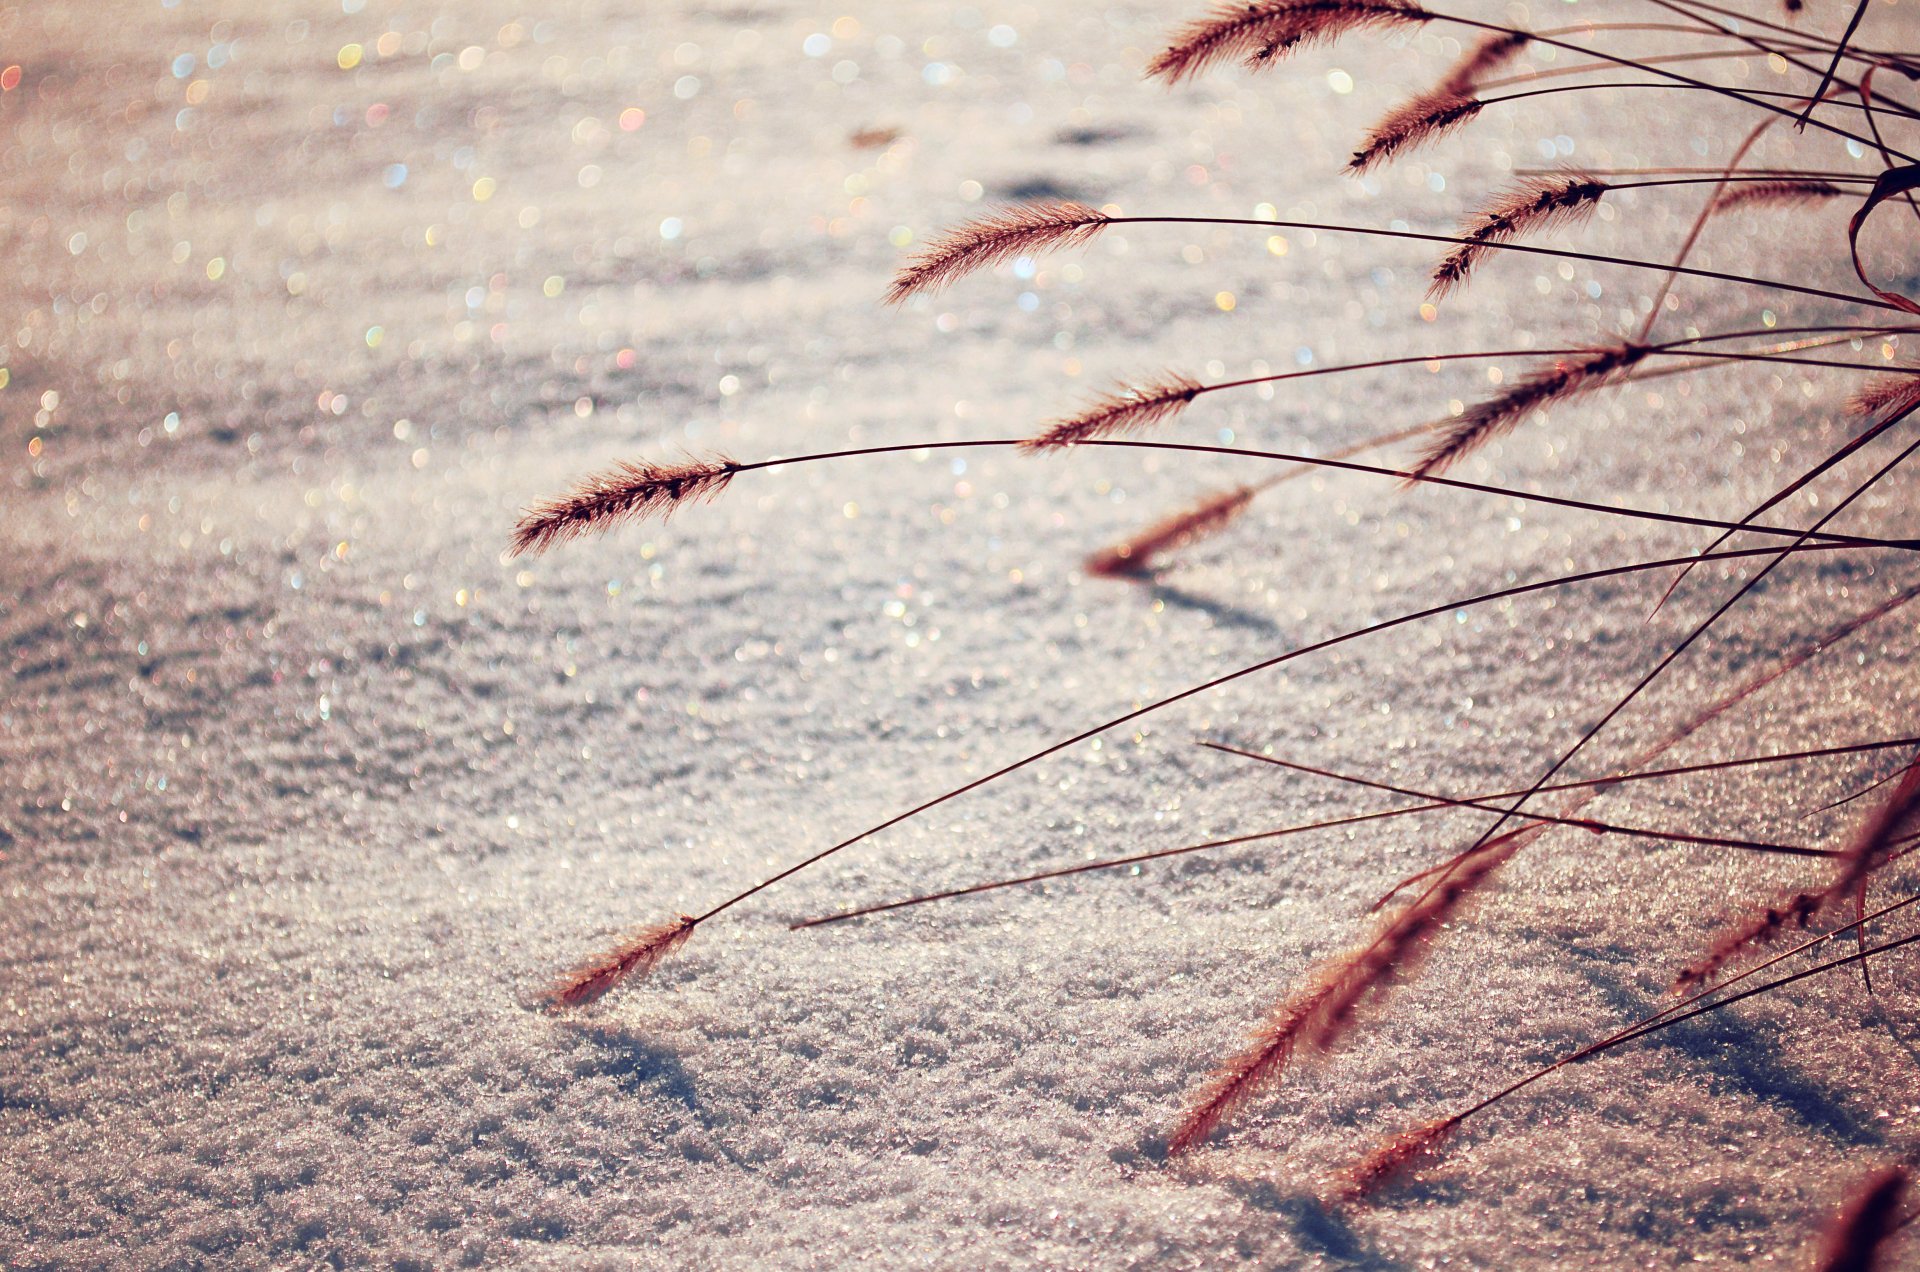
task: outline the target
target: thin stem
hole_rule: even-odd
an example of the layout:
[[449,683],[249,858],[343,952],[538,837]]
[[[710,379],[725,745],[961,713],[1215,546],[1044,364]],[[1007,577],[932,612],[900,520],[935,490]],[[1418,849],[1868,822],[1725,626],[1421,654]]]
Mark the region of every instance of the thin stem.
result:
[[[1666,568],[1697,558],[1685,557],[1616,565],[1513,586],[1408,613],[1305,645],[1198,683],[1086,729],[901,812],[808,857],[727,900],[693,920],[700,923],[829,856],[940,805],[1098,735],[1224,685],[1286,663],[1303,656],[1407,624],[1504,599],[1584,582]],[[1852,545],[1801,543],[1789,548],[1740,549],[1717,554],[1714,559],[1727,560],[1811,552],[1855,550]]]
[[[1682,84],[1700,88],[1770,113],[1794,119],[1794,113],[1738,90],[1710,83],[1621,56],[1608,54],[1603,50],[1586,47],[1506,26],[1453,15],[1435,13],[1434,19],[1492,33],[1527,36],[1536,43],[1598,58]],[[1872,142],[1847,130],[1819,120],[1811,120],[1813,126],[1845,139],[1867,144]],[[1909,162],[1914,162],[1913,157],[1902,155]]]
[[[1590,819],[1531,813],[1529,819],[1547,824],[1573,827],[1599,833],[1613,833],[1703,846],[1726,847],[1771,854],[1805,857],[1826,857],[1836,855],[1830,851],[1801,846],[1727,837],[1694,835],[1685,833],[1624,826]],[[1298,772],[1431,802],[1441,807],[1464,808],[1497,812],[1501,810],[1486,803],[1486,797],[1454,797],[1420,789],[1403,787],[1302,763],[1282,760],[1221,743],[1201,741],[1199,746]]]
[[[1870,4],[1870,0],[1858,0],[1843,34],[1834,49],[1831,61],[1823,74],[1819,85],[1796,124],[1796,129],[1803,130],[1834,77],[1843,58],[1847,55],[1849,43],[1857,30]],[[1871,113],[1871,100],[1862,108]]]
[[[1729,20],[1754,26],[1801,41],[1815,41],[1825,48],[1837,47],[1835,42],[1799,28],[1768,20],[1752,14],[1700,0],[1653,0],[1662,8],[1700,22],[1707,22],[1689,10],[1695,10],[1716,15]],[[1860,48],[1853,51],[1862,56],[1897,65],[1912,65],[1912,57],[1909,53],[1877,48]],[[1721,25],[1710,23],[1702,29],[1750,42],[1753,37]]]
[[[1775,32],[1796,36],[1804,36],[1795,29],[1698,0],[1652,0],[1659,7],[1698,21],[1706,21],[1687,7],[1724,16],[1738,22],[1752,24]],[[1765,42],[1743,32],[1734,30],[1718,23],[1711,23],[1711,27],[1756,49],[1773,52]],[[1914,115],[1913,107],[1881,94],[1875,94],[1876,99],[1910,117]],[[1817,74],[1816,68],[1798,58],[1778,53],[1784,62],[1810,75]],[[1913,64],[1902,55],[1882,53],[1883,57],[1905,69]]]
[[[1740,519],[1745,524],[1783,502],[1892,428],[1906,416],[1907,412],[1900,412],[1868,427],[1852,439],[1824,457],[1812,467],[1754,507]],[[1692,567],[1688,567],[1677,574],[1649,615],[1649,622],[1655,616],[1691,574]],[[1709,551],[1725,544],[1735,531],[1723,531],[1709,547]]]
[[[1509,795],[1456,797],[1416,788],[1403,787],[1356,775],[1270,756],[1221,743],[1203,740],[1197,746],[1292,771],[1353,785],[1432,802],[1442,806],[1499,812],[1485,801],[1513,796]],[[1836,855],[1832,851],[1754,840],[1625,827],[1584,818],[1551,816],[1532,812],[1531,819],[1604,833],[1615,833],[1704,846],[1726,847],[1758,852],[1805,857],[1824,857]],[[1593,786],[1605,783],[1573,783],[1569,786]]]
[[[1778,988],[1920,941],[1920,931],[1781,977],[1710,1004],[1675,1014],[1678,1008],[1724,989],[1726,984],[1702,991],[1683,1002],[1641,1020],[1610,1036],[1570,1054],[1474,1104],[1448,1120],[1456,1124],[1561,1069],[1637,1039]],[[1856,926],[1859,920],[1795,948],[1760,966],[1765,968]],[[1920,899],[1920,894],[1865,917],[1869,920]]]
[[[996,880],[957,889],[928,893],[791,923],[791,929],[820,926],[931,902],[962,897],[1027,884],[1277,838],[1458,807],[1458,801],[1422,803],[1205,842],[1082,863],[1017,877]],[[1920,745],[1920,737],[1711,762],[1558,783],[1544,789],[1550,792],[1609,787],[1620,784],[1705,772]],[[1516,790],[1477,795],[1470,798],[1482,802],[1511,798],[1521,792]],[[1232,748],[1215,746],[1219,750],[1242,755],[1251,754]]]
[[[1761,168],[1743,168],[1738,176],[1730,176],[1731,180],[1805,179],[1854,180],[1872,181],[1877,178],[1849,171],[1801,168]],[[1599,178],[1664,174],[1697,174],[1704,175],[1725,174],[1725,169],[1717,167],[1689,166],[1649,166],[1628,168],[1579,168],[1580,175]],[[1520,167],[1513,170],[1515,176],[1568,176],[1566,167],[1548,168]]]
[[1291,229],[1330,233],[1352,233],[1365,236],[1454,245],[1472,245],[1495,251],[1504,251],[1677,273],[1688,276],[1810,296],[1904,313],[1899,307],[1875,298],[1802,286],[1781,281],[1690,267],[1674,267],[1662,262],[1505,242],[1495,242],[1458,236],[1347,225],[1301,221],[1185,216],[1121,216],[1108,218],[1105,224],[1189,224],[1250,226],[1271,229]]
[[[1704,184],[1766,183],[1780,181],[1780,177],[1759,174],[1750,170],[1739,174],[1720,177],[1695,177],[1655,179],[1625,182],[1607,182],[1607,192],[1633,189]],[[1837,175],[1821,178],[1837,183],[1872,185],[1878,178],[1867,175]]]
[[[1670,666],[1729,611],[1785,561],[1800,545],[1780,551],[1658,662],[1635,685],[1547,769],[1535,787],[1543,786],[1576,756]],[[1821,516],[1807,533],[1818,531],[1920,449],[1920,440],[1916,440]],[[1486,843],[1538,793],[1537,789],[1515,800],[1458,860],[1463,860]],[[1426,896],[1444,884],[1452,868],[1448,868],[1428,889]],[[1899,414],[1903,416],[1916,408],[1911,406]]]
[[[1483,105],[1517,102],[1531,98],[1607,89],[1623,89],[1642,88],[1666,91],[1702,91],[1700,86],[1660,83],[1609,81],[1608,82],[1553,86],[1480,99]],[[1756,90],[1749,90],[1749,95],[1756,98],[1789,100],[1800,102],[1808,100],[1805,94]],[[1867,108],[1857,103],[1842,103],[1846,108],[1863,111]]]
[[[1331,458],[1217,445],[1108,438],[1073,441],[1069,449],[1092,447],[1215,455],[1293,463],[1493,495],[1633,519],[1714,529],[1735,528],[1799,541],[1810,538],[1837,546],[1920,551],[1920,539],[1883,539],[1866,536],[1806,532],[1786,527],[1733,523],[1717,519],[1603,505],[1580,500]],[[776,458],[729,465],[734,474],[785,466],[889,454],[944,450],[1025,447],[1030,439],[999,438],[870,446]]]
[[1718,204],[1727,178],[1733,175],[1750,151],[1778,119],[1767,119],[1751,129],[1736,148],[1722,173],[1722,180],[1696,215],[1670,269],[1666,272],[1643,321],[1636,332],[1636,340],[1646,342],[1659,319],[1662,308],[1695,245]]
[[[1613,63],[1601,61],[1518,74],[1482,81],[1475,85],[1476,91],[1480,91],[1503,88],[1518,84],[1618,69]],[[1649,57],[1641,59],[1645,65],[1665,65],[1715,60],[1731,60],[1750,59],[1770,56],[1766,51],[1750,49],[1717,50]],[[1816,51],[1809,46],[1806,51]]]

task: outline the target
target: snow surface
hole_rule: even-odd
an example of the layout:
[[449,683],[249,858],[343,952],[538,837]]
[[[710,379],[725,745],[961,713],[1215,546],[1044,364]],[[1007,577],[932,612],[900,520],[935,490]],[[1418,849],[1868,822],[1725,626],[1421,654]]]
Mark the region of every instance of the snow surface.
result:
[[[1444,230],[1518,166],[1716,162],[1748,118],[1711,100],[1627,92],[1491,109],[1471,130],[1359,183],[1338,170],[1365,126],[1458,53],[1458,30],[1352,40],[1257,78],[1230,70],[1170,93],[1138,75],[1156,40],[1200,3],[697,3],[147,0],[105,3],[0,7],[0,62],[24,68],[0,102],[5,384],[0,401],[0,1261],[10,1266],[1543,1267],[1795,1262],[1845,1189],[1914,1141],[1914,1069],[1846,979],[1814,980],[1567,1073],[1506,1104],[1410,1182],[1344,1209],[1317,1199],[1354,1154],[1642,1013],[1726,914],[1816,873],[1744,855],[1559,832],[1521,856],[1347,1048],[1248,1108],[1214,1147],[1168,1167],[1163,1138],[1186,1093],[1311,966],[1363,932],[1370,898],[1474,836],[1486,818],[1373,823],[790,934],[788,922],[860,902],[1383,806],[1388,799],[1197,749],[1203,737],[1461,793],[1529,782],[1732,586],[1711,569],[1649,624],[1660,575],[1455,613],[1240,681],[1053,757],[838,855],[708,925],[652,980],[563,1019],[537,1009],[550,976],[631,926],[698,910],[861,827],[1098,721],[1304,641],[1521,578],[1698,549],[1711,535],[1349,475],[1289,484],[1149,589],[1080,576],[1081,554],[1266,466],[1178,455],[930,453],[746,474],[714,504],[527,562],[501,556],[516,511],[612,459],[1018,436],[1116,379],[1173,369],[1210,379],[1375,357],[1602,339],[1651,294],[1649,275],[1511,257],[1423,322],[1425,246],[1243,229],[1143,225],[891,312],[877,303],[904,241],[1008,200],[1055,195],[1179,215],[1278,215]],[[1734,516],[1835,444],[1847,374],[1733,369],[1610,392],[1529,423],[1461,474],[1638,506]],[[1573,765],[1600,774],[1771,657],[1913,581],[1898,558],[1849,552],[1784,568]],[[1911,734],[1912,618],[1890,619],[1686,744],[1676,762]],[[1490,387],[1474,364],[1318,380],[1203,399],[1166,436],[1313,451],[1434,417]],[[1811,811],[1889,769],[1887,759],[1720,774],[1609,794],[1592,814],[1720,834],[1832,843],[1853,814]],[[1710,233],[1703,263],[1848,286],[1835,213]],[[1698,197],[1642,191],[1586,231],[1581,246],[1657,257],[1677,244]],[[1691,283],[1663,331],[1818,320],[1852,310]],[[1813,133],[1768,141],[1771,161],[1871,167]],[[1913,1007],[1911,958],[1888,957],[1880,979],[1896,1016]],[[1853,523],[1892,526],[1911,497],[1893,483]]]

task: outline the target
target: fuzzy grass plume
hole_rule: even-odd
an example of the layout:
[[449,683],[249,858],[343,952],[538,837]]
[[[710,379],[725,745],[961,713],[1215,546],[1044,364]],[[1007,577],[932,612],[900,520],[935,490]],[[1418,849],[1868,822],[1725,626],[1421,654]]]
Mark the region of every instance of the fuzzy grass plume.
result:
[[646,976],[662,961],[675,952],[690,936],[698,921],[692,916],[683,914],[678,920],[639,931],[604,953],[583,963],[562,977],[550,993],[550,1001],[555,1008],[570,1008],[589,1005],[629,978]]
[[1453,1134],[1460,1121],[1459,1117],[1447,1117],[1428,1122],[1387,1140],[1339,1175],[1336,1182],[1335,1197],[1342,1201],[1354,1201],[1366,1197],[1423,1159],[1433,1156]]
[[1899,1211],[1912,1176],[1908,1167],[1897,1163],[1876,1171],[1851,1197],[1822,1242],[1815,1272],[1879,1272],[1892,1266],[1886,1259],[1888,1242],[1901,1226]]
[[1478,115],[1486,104],[1476,97],[1444,91],[1436,91],[1410,100],[1388,113],[1373,129],[1354,153],[1348,165],[1348,171],[1355,175],[1363,174],[1375,166],[1465,125]]
[[1479,83],[1491,73],[1511,63],[1532,41],[1531,33],[1516,30],[1490,32],[1482,36],[1449,70],[1434,90],[1440,94],[1454,96],[1469,96]]
[[1175,416],[1206,388],[1201,383],[1183,375],[1170,373],[1136,386],[1122,386],[1099,397],[1074,416],[1059,421],[1023,445],[1032,452],[1066,448],[1085,441],[1145,429]]
[[1245,1049],[1221,1065],[1193,1099],[1168,1138],[1168,1154],[1177,1156],[1199,1146],[1237,1109],[1258,1092],[1280,1080],[1301,1046],[1323,1053],[1336,1045],[1362,1003],[1415,961],[1434,932],[1454,915],[1462,903],[1543,827],[1531,824],[1492,839],[1465,854],[1441,879],[1389,921],[1369,944],[1319,972],[1305,989],[1282,1003]]
[[1458,235],[1468,241],[1453,249],[1435,270],[1427,298],[1436,300],[1460,286],[1494,246],[1530,232],[1580,224],[1590,218],[1610,186],[1587,174],[1575,172],[1562,175],[1529,177],[1514,185],[1462,225]]
[[1240,517],[1257,493],[1253,486],[1240,486],[1211,496],[1194,506],[1164,519],[1121,543],[1102,549],[1086,558],[1083,567],[1089,574],[1102,577],[1136,576],[1149,573],[1156,557],[1217,533]]
[[1704,983],[1721,968],[1752,946],[1763,944],[1788,927],[1804,927],[1833,904],[1852,895],[1885,862],[1902,834],[1911,829],[1920,812],[1920,759],[1908,765],[1890,797],[1864,822],[1836,862],[1834,878],[1822,889],[1797,893],[1732,927],[1717,940],[1706,955],[1684,968],[1675,979],[1676,989]]
[[553,546],[591,533],[603,533],[624,523],[658,515],[664,517],[683,502],[711,498],[721,492],[741,466],[728,458],[664,465],[646,462],[626,463],[582,481],[571,492],[529,509],[514,528],[508,555],[544,552]]
[[1468,453],[1513,430],[1529,413],[1563,399],[1598,389],[1638,364],[1652,351],[1645,345],[1624,344],[1560,359],[1521,378],[1503,392],[1469,407],[1462,415],[1442,427],[1436,440],[1431,443],[1411,472],[1420,477],[1437,475]]
[[1846,406],[1850,413],[1862,415],[1898,414],[1913,409],[1920,401],[1920,368],[1875,377],[1868,385],[1848,399]]
[[1011,207],[960,225],[935,237],[898,272],[886,296],[888,303],[899,304],[917,294],[937,291],[966,275],[1034,252],[1072,247],[1089,241],[1111,222],[1108,215],[1079,202],[1054,200]]
[[1359,30],[1422,23],[1433,15],[1404,0],[1267,0],[1263,2],[1219,5],[1210,13],[1177,30],[1168,46],[1148,64],[1146,75],[1175,84],[1204,72],[1223,62],[1237,60],[1256,66],[1315,41],[1328,40]]

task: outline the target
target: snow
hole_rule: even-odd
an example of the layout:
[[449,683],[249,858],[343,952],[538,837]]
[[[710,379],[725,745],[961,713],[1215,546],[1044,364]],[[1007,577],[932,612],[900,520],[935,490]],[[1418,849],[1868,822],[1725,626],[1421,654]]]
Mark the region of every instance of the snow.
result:
[[[714,503],[529,561],[501,555],[517,510],[614,459],[723,451],[745,460],[870,444],[1021,436],[1116,380],[1174,369],[1208,380],[1377,357],[1606,338],[1652,276],[1508,258],[1423,322],[1425,246],[1253,229],[1138,225],[891,311],[877,303],[904,246],[1000,201],[1058,194],[1145,212],[1446,227],[1562,137],[1592,166],[1721,161],[1746,118],[1727,105],[1633,93],[1511,107],[1361,183],[1337,171],[1364,127],[1457,53],[1456,32],[1351,40],[1259,77],[1228,71],[1172,92],[1138,79],[1147,51],[1197,4],[555,4],[149,0],[0,9],[0,58],[24,69],[0,103],[6,381],[0,401],[0,1261],[9,1266],[1550,1267],[1794,1261],[1848,1187],[1913,1142],[1913,1064],[1872,1020],[1857,980],[1819,978],[1590,1063],[1505,1104],[1410,1181],[1354,1207],[1322,1202],[1327,1176],[1371,1145],[1643,1014],[1727,914],[1813,876],[1804,865],[1559,831],[1524,853],[1344,1049],[1252,1104],[1208,1150],[1168,1166],[1164,1137],[1186,1094],[1315,962],[1349,946],[1380,891],[1472,839],[1486,819],[1383,821],[790,933],[788,923],[849,905],[1385,806],[1385,799],[1196,748],[1201,738],[1457,792],[1526,785],[1734,586],[1733,567],[1707,568],[1650,624],[1663,573],[1457,612],[1241,680],[1056,755],[837,855],[706,925],[653,979],[564,1018],[539,1007],[550,977],[629,928],[700,910],[842,837],[1102,720],[1311,639],[1518,580],[1699,549],[1711,534],[1334,473],[1285,485],[1151,589],[1080,576],[1082,554],[1268,465],[1174,454],[930,452],[744,474]],[[1529,422],[1460,475],[1647,508],[1734,517],[1836,444],[1846,373],[1743,368],[1609,391]],[[1775,656],[1913,581],[1900,557],[1863,551],[1791,564],[1573,765],[1601,774]],[[1894,617],[1712,727],[1670,757],[1682,762],[1911,734],[1912,619]],[[1320,379],[1202,399],[1164,437],[1313,452],[1444,414],[1489,389],[1482,365]],[[1608,794],[1592,814],[1707,833],[1830,843],[1854,811],[1811,811],[1890,769],[1887,758],[1711,774]],[[1846,285],[1832,212],[1709,234],[1702,263]],[[1659,258],[1683,235],[1693,196],[1625,194],[1579,245]],[[1691,283],[1666,331],[1817,321],[1848,310]],[[1889,1009],[1910,1015],[1912,960],[1878,963]],[[1810,133],[1769,153],[1872,169]],[[1865,499],[1859,526],[1898,523],[1899,486]]]

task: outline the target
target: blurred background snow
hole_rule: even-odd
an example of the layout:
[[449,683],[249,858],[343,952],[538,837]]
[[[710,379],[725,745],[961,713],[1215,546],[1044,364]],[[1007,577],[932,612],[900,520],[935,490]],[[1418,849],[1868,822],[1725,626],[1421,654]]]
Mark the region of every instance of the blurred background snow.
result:
[[[1248,1109],[1220,1146],[1169,1170],[1159,1145],[1184,1093],[1309,966],[1350,941],[1374,895],[1478,832],[1473,820],[1381,823],[792,934],[787,922],[860,902],[1380,806],[1381,801],[1195,748],[1201,737],[1460,791],[1527,783],[1728,588],[1712,571],[1649,625],[1655,578],[1460,613],[1239,683],[1072,750],[832,859],[710,925],[652,981],[565,1020],[533,1009],[547,978],[628,926],[699,909],[858,828],[1104,718],[1303,641],[1520,578],[1699,548],[1706,537],[1348,476],[1289,484],[1151,589],[1082,578],[1082,554],[1254,469],[1214,458],[938,452],[750,474],[714,504],[530,561],[501,556],[516,511],[612,459],[723,451],[747,459],[856,445],[1019,436],[1115,380],[1172,368],[1207,380],[1425,351],[1550,346],[1616,334],[1651,302],[1648,276],[1508,258],[1438,314],[1421,309],[1430,250],[1288,231],[1139,225],[889,311],[878,300],[901,255],[942,226],[1002,202],[1057,195],[1144,212],[1447,227],[1518,167],[1723,161],[1746,118],[1700,99],[1624,93],[1492,110],[1469,132],[1361,183],[1338,170],[1365,127],[1459,52],[1458,31],[1350,41],[1254,79],[1234,71],[1170,92],[1139,77],[1155,42],[1198,3],[511,3],[35,0],[0,12],[0,658],[0,1260],[14,1266],[168,1265],[1609,1267],[1793,1259],[1840,1190],[1912,1140],[1913,1070],[1850,982],[1814,982],[1568,1074],[1508,1107],[1412,1183],[1345,1211],[1316,1201],[1325,1174],[1370,1144],[1640,1014],[1728,909],[1807,874],[1722,853],[1563,835],[1529,851],[1351,1048]],[[1529,423],[1464,474],[1643,506],[1734,516],[1835,443],[1843,374],[1732,370],[1616,391]],[[1912,580],[1864,555],[1787,568],[1576,766],[1597,774],[1770,656]],[[1207,398],[1179,422],[1180,438],[1316,451],[1455,411],[1491,381],[1474,363]],[[1676,762],[1910,733],[1911,620],[1894,621],[1699,737]],[[1595,815],[1815,843],[1848,821],[1808,812],[1881,768],[1808,764],[1616,794]],[[1710,234],[1701,262],[1844,285],[1839,217]],[[1666,332],[1845,315],[1757,292],[1683,285]],[[1658,257],[1680,239],[1692,201],[1622,196],[1582,246]],[[1871,167],[1812,134],[1769,142],[1770,161]],[[1475,11],[1543,25],[1641,8],[1547,4]],[[1892,526],[1911,499],[1889,487],[1859,523]],[[1913,967],[1893,957],[1882,978],[1901,1008]]]

